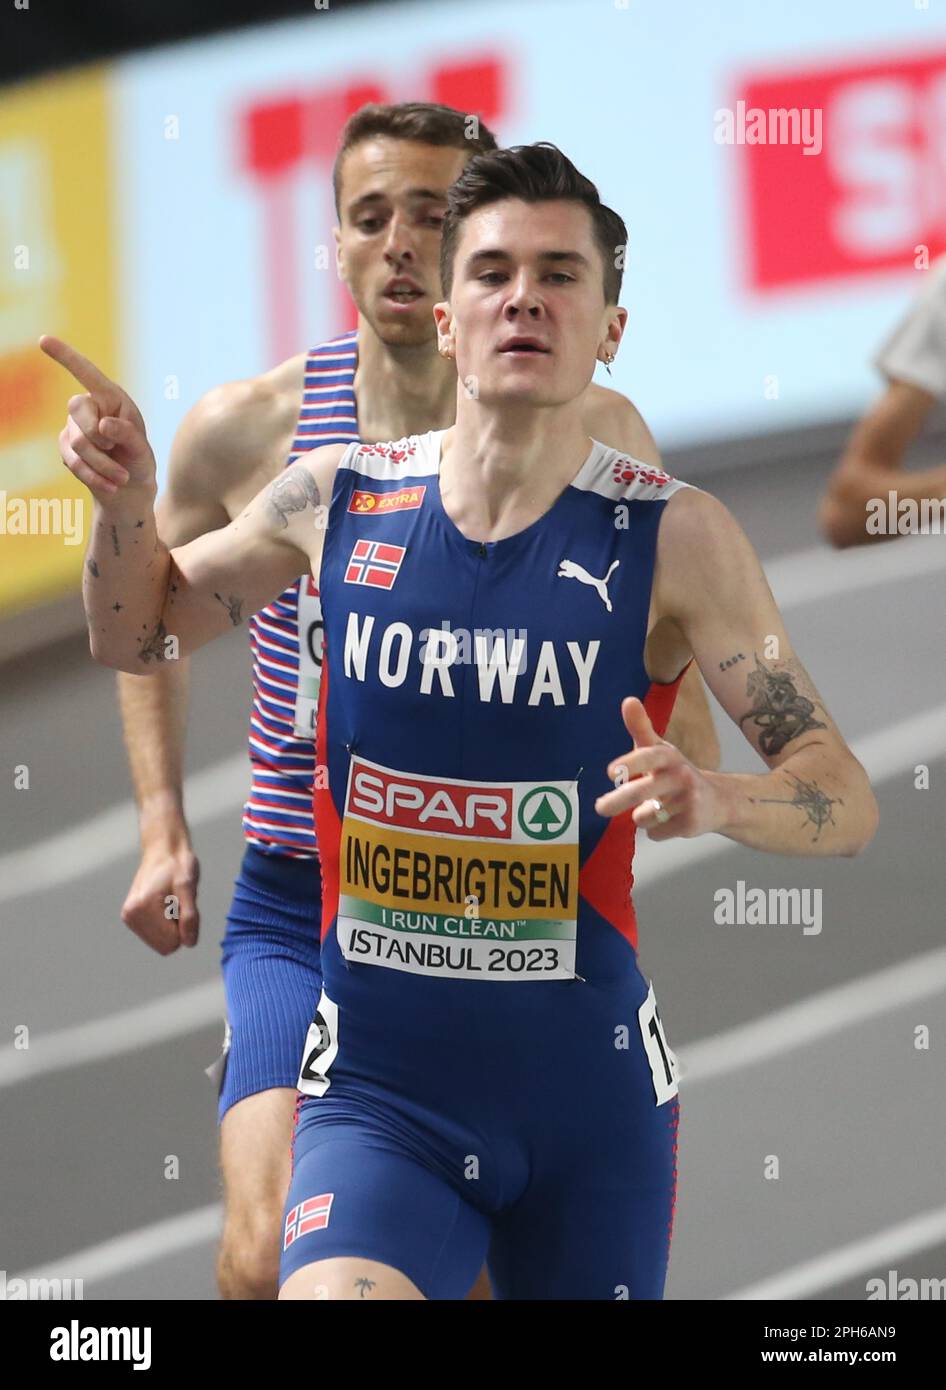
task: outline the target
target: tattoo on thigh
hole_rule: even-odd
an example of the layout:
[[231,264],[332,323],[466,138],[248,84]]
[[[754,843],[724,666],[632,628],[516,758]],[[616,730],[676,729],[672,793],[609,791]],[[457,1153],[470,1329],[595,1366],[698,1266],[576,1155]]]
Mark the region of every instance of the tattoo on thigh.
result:
[[739,720],[740,729],[750,719],[759,731],[759,745],[762,752],[769,756],[777,755],[792,740],[802,733],[828,727],[813,717],[816,707],[815,703],[800,693],[797,687],[801,678],[798,662],[784,662],[778,670],[775,664],[765,665],[755,652],[756,668],[747,676],[747,693],[752,702],[751,708]]
[[302,462],[291,467],[271,485],[267,505],[269,519],[284,529],[288,526],[288,518],[291,514],[305,510],[309,506],[318,507],[321,501],[319,488],[308,467]]
[[825,824],[836,824],[831,810],[835,805],[844,806],[841,799],[828,797],[814,782],[807,782],[786,769],[786,773],[791,779],[795,787],[795,796],[788,798],[758,798],[763,802],[796,806],[805,813],[806,822],[815,826],[815,833],[812,838],[812,844],[817,841]]

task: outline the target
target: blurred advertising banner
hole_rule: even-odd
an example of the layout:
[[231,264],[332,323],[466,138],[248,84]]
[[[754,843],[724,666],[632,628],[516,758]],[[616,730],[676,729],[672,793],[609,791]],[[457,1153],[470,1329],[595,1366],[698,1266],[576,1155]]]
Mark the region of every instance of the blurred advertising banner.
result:
[[0,614],[20,610],[78,583],[91,511],[81,487],[60,463],[57,442],[71,390],[66,377],[36,346],[40,333],[52,331],[88,344],[87,352],[116,369],[114,296],[117,284],[111,209],[112,172],[108,149],[107,87],[103,72],[89,71],[5,91],[0,107],[0,375]]
[[[100,76],[36,85],[3,101],[1,160],[6,241],[33,245],[32,270],[3,269],[3,408],[0,488],[17,479],[65,493],[55,445],[70,390],[32,348],[39,330],[70,337],[127,385],[143,410],[162,473],[184,411],[213,384],[255,374],[353,324],[353,309],[335,270],[331,169],[339,130],[363,101],[435,100],[484,119],[502,144],[554,140],[629,224],[623,296],[630,318],[610,383],[636,400],[662,447],[688,446],[841,420],[859,412],[877,387],[870,356],[922,285],[925,265],[946,245],[946,8],[903,0],[832,0],[831,5],[765,6],[754,0],[683,0],[674,6],[628,0],[483,0],[473,6],[438,0],[402,0],[342,14],[321,10],[288,22],[145,53],[111,64],[103,88]],[[75,550],[31,536],[38,565],[30,592],[79,570]],[[18,562],[12,583],[24,594],[28,570]]]
[[903,268],[904,249],[926,248],[931,259],[946,250],[946,33],[936,43],[874,61],[839,61],[792,67],[775,76],[747,75],[740,87],[745,112],[784,112],[790,134],[792,113],[818,112],[824,156],[799,169],[797,161],[807,159],[804,145],[784,141],[768,148],[761,143],[749,146],[745,165],[750,286],[760,291],[809,286]]
[[637,401],[664,448],[835,422],[860,411],[877,385],[869,357],[923,283],[923,245],[932,259],[946,238],[946,10],[872,0],[835,0],[828,6],[764,6],[752,0],[664,5],[616,0],[483,0],[475,6],[401,0],[360,14],[320,15],[122,63],[118,71],[125,344],[161,460],[186,407],[216,382],[253,374],[351,324],[351,307],[335,273],[330,171],[338,130],[361,100],[440,99],[485,118],[503,144],[552,139],[588,174],[630,227],[623,298],[630,317],[611,383]]

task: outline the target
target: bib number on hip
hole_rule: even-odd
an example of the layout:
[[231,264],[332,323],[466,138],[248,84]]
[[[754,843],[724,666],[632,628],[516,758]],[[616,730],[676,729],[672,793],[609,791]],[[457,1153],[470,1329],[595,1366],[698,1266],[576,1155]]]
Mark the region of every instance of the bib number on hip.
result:
[[307,1095],[320,1097],[325,1094],[331,1083],[328,1072],[338,1053],[338,1006],[328,998],[323,989],[316,1013],[307,1035],[300,1073],[297,1083],[297,1090]]
[[651,1071],[657,1107],[673,1098],[678,1092],[679,1064],[667,1041],[660,1018],[652,982],[645,1000],[638,1011],[638,1018],[640,1030]]
[[205,1069],[205,1073],[215,1085],[218,1096],[222,1093],[232,1038],[232,1031],[230,1023],[226,1020],[224,1037],[221,1053],[217,1060]]

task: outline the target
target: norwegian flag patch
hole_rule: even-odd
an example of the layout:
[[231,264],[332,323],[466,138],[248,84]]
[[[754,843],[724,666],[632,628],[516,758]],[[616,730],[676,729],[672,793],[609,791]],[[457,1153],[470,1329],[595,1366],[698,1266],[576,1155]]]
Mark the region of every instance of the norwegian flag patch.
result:
[[407,548],[391,544],[363,539],[355,542],[345,573],[345,582],[387,589],[393,586]]
[[328,1225],[331,1208],[335,1194],[323,1194],[308,1199],[291,1209],[286,1217],[284,1233],[284,1252],[296,1240],[313,1231],[325,1229]]

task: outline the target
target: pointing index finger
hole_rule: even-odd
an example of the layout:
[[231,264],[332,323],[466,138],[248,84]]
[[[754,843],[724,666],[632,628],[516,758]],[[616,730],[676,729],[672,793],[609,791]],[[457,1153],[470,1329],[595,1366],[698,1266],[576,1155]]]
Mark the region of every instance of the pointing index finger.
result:
[[110,379],[88,358],[64,341],[51,335],[43,335],[39,340],[39,345],[44,353],[62,366],[87,390],[100,398],[113,399],[121,396],[121,389]]

